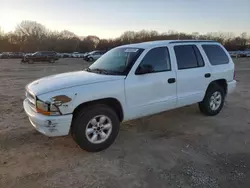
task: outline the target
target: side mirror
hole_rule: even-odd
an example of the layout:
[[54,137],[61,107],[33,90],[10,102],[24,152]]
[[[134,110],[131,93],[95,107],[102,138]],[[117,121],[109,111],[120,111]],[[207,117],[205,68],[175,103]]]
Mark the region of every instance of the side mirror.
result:
[[138,67],[135,73],[136,75],[140,75],[144,74],[151,73],[153,72],[153,68],[152,65],[146,64],[143,65]]

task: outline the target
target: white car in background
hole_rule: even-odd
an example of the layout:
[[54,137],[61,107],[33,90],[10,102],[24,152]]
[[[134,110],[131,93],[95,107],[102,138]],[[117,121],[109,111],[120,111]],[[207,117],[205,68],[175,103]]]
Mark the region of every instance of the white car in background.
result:
[[73,58],[80,58],[81,56],[82,55],[78,52],[73,52],[72,55]]
[[228,53],[231,55],[229,56],[237,58],[239,55],[237,52],[232,51]]
[[73,58],[80,58],[84,57],[84,54],[86,53],[73,52],[72,55]]
[[61,53],[57,53],[57,57],[62,58],[63,58],[63,54]]

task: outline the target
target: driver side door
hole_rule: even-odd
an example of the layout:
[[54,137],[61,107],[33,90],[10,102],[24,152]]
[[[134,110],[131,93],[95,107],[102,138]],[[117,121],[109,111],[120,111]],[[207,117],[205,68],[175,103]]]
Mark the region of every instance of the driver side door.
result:
[[[167,47],[158,47],[150,50],[146,54],[136,69],[136,71],[131,70],[125,81],[125,90],[127,106],[128,115],[128,119],[132,119],[149,115],[161,112],[166,110],[171,109],[176,107],[177,99],[177,95],[176,91],[177,87],[176,82],[176,72],[172,70],[170,58],[169,51]],[[143,67],[147,67],[148,72],[141,73],[137,72]]]

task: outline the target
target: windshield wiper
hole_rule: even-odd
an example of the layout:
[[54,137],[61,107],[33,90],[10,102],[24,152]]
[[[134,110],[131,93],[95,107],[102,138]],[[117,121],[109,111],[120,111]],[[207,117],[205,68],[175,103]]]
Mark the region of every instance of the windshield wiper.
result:
[[97,69],[99,68],[94,69],[86,68],[88,69],[84,69],[89,72],[93,72],[101,74],[112,75],[122,75],[122,73],[118,71],[107,70],[103,69]]
[[89,67],[85,69],[84,70],[88,72],[92,72],[92,71]]
[[91,69],[92,72],[96,72],[102,74],[106,74],[107,72],[107,71],[103,69],[99,69],[97,68],[95,69]]
[[123,75],[123,73],[118,71],[110,70],[106,71],[109,73],[107,74],[114,75]]

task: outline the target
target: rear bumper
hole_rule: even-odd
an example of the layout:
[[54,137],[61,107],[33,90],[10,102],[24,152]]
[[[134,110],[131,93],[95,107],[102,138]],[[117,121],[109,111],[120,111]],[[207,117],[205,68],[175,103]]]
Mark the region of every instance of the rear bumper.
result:
[[63,136],[68,135],[70,129],[72,118],[72,114],[68,115],[54,116],[47,116],[34,112],[30,107],[28,103],[28,99],[25,99],[23,102],[23,106],[26,113],[27,114],[30,121],[34,128],[39,132],[45,135],[50,137]]
[[234,81],[227,82],[227,93],[229,94],[234,92],[237,84],[236,80],[232,80]]

